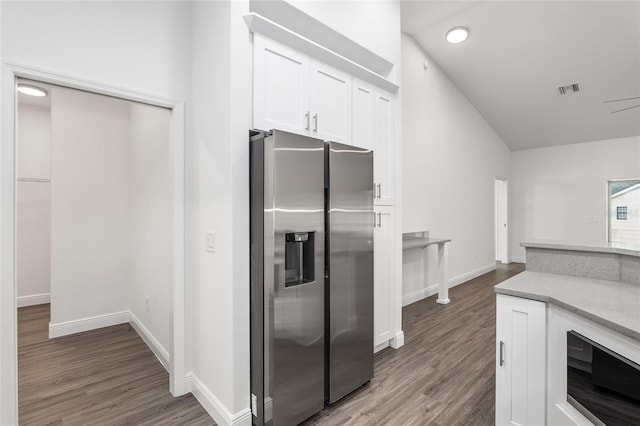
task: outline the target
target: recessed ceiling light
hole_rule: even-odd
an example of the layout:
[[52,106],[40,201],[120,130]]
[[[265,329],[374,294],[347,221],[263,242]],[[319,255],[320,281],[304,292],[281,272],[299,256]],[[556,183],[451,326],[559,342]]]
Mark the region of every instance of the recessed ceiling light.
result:
[[467,39],[469,35],[469,30],[465,27],[459,26],[450,29],[446,34],[446,39],[448,43],[454,44],[458,44],[463,42]]
[[44,89],[33,85],[23,84],[18,84],[17,89],[19,92],[27,95],[39,97],[43,97],[47,96],[48,92]]

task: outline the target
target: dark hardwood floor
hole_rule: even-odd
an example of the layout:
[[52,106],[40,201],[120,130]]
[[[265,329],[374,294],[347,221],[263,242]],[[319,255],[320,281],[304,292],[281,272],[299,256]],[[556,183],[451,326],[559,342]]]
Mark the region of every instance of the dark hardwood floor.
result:
[[213,421],[191,394],[175,398],[169,393],[169,375],[150,350],[129,324],[124,324],[48,340],[49,304],[18,309],[18,329],[19,421],[21,425],[215,425]]
[[[375,376],[370,383],[307,421],[306,425],[492,425],[494,421],[494,382],[495,302],[494,285],[524,270],[523,264],[509,264],[450,290],[451,304],[437,305],[433,296],[403,308],[403,327],[406,345],[398,350],[388,348],[375,355]],[[168,390],[168,374],[133,329],[126,324],[48,340],[49,304],[18,309],[19,417],[21,425],[208,425],[215,424],[191,394],[173,399]]]
[[493,286],[524,270],[524,264],[501,265],[494,271],[450,289],[451,304],[445,305],[436,304],[434,295],[403,308],[403,328],[405,335],[405,345],[397,350],[387,348],[375,355],[374,376],[370,383],[307,421],[305,425],[429,425],[440,426],[463,425],[494,425],[495,355],[495,296]]

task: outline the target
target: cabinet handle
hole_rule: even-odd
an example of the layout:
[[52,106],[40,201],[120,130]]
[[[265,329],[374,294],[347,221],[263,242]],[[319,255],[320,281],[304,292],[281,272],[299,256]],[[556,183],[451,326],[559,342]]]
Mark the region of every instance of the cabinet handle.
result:
[[504,347],[505,345],[503,341],[500,341],[499,344],[499,365],[502,366],[504,365]]
[[317,113],[313,115],[314,123],[314,128],[313,132],[316,133],[318,132],[318,115]]
[[378,227],[382,228],[381,227],[381,212],[379,212],[377,213],[378,219]]
[[373,212],[373,226],[374,228],[377,227],[376,216],[377,215],[376,212]]
[[310,127],[310,113],[308,110],[305,115],[306,123],[305,131],[309,131]]
[[381,198],[381,183],[378,183],[377,186],[377,198]]
[[374,199],[377,198],[377,184],[375,183],[373,183],[373,197]]

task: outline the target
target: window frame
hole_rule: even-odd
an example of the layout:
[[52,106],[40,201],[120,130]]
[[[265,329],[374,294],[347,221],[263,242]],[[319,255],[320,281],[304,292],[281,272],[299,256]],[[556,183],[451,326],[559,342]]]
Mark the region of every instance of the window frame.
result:
[[640,176],[636,177],[630,178],[610,178],[605,181],[606,209],[606,216],[605,214],[606,222],[606,242],[611,245],[611,218],[612,214],[611,209],[611,200],[610,187],[612,182],[636,181],[640,182]]

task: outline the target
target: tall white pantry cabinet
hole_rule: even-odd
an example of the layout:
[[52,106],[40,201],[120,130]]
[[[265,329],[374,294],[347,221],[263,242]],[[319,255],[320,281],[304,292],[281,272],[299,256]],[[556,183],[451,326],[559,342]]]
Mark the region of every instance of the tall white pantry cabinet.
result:
[[396,279],[396,248],[394,207],[395,199],[395,128],[396,104],[395,95],[385,91],[290,47],[254,32],[253,42],[253,127],[261,130],[278,129],[294,133],[352,145],[374,150],[374,175],[373,190],[375,210],[374,218],[374,345],[377,350],[390,345],[397,347],[401,345],[396,339],[401,330],[401,324],[397,286],[401,285]]

